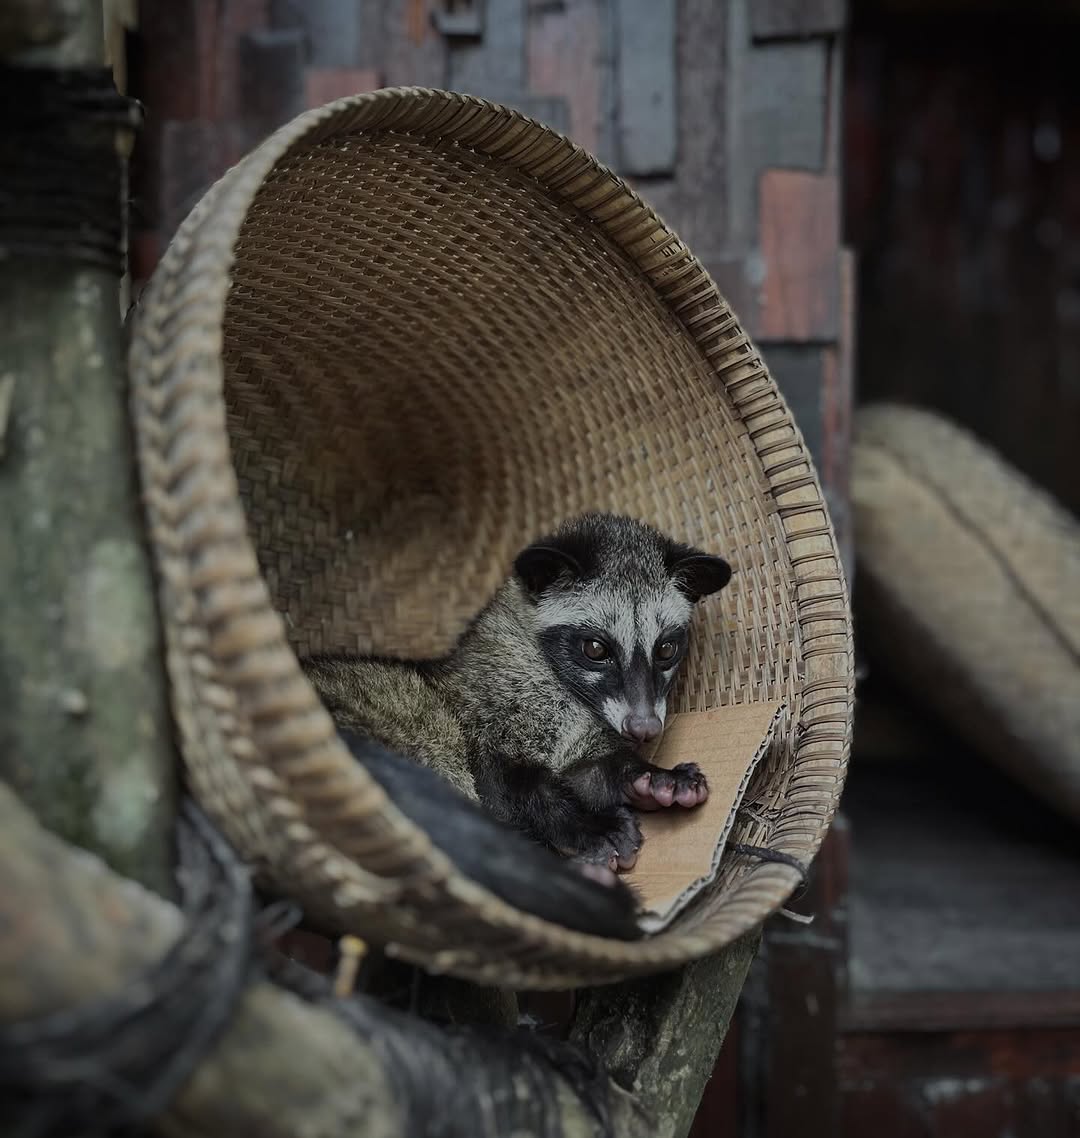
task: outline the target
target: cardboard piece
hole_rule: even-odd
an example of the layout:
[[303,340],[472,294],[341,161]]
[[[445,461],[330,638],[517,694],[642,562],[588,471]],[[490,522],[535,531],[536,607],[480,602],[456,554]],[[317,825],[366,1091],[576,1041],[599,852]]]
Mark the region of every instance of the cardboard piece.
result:
[[666,927],[714,878],[737,811],[756,766],[766,752],[782,716],[784,705],[778,702],[750,702],[707,711],[679,713],[672,718],[651,761],[668,769],[681,762],[696,761],[708,779],[709,799],[702,805],[689,810],[678,806],[639,815],[644,842],[635,868],[623,876],[638,894],[642,904],[642,926],[651,933]]

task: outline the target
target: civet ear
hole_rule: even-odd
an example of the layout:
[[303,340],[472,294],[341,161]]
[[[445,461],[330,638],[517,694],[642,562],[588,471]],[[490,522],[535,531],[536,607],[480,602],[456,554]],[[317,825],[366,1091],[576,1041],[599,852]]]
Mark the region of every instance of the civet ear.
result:
[[669,572],[675,585],[694,604],[704,597],[718,592],[728,584],[732,575],[731,565],[723,558],[686,547],[674,547],[670,553],[667,563]]
[[559,582],[569,583],[580,578],[583,574],[582,566],[574,555],[567,549],[548,544],[534,544],[523,550],[515,560],[513,569],[529,594],[535,598],[540,596]]

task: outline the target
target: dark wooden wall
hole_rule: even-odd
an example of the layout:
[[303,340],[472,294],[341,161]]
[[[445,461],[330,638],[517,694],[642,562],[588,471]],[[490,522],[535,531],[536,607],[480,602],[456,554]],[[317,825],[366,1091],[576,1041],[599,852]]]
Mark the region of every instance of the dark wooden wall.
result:
[[1080,511],[1080,145],[1080,19],[1075,5],[1019,4],[969,5],[966,13],[898,3],[855,5],[846,97],[846,240],[858,250],[860,269],[858,362],[860,399],[901,398],[937,408],[968,425],[1068,505]]

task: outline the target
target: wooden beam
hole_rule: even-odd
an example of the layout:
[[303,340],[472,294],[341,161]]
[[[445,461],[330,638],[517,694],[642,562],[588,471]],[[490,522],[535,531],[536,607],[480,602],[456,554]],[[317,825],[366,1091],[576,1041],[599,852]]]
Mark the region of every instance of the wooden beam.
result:
[[643,980],[588,990],[580,999],[570,1038],[602,1057],[614,1083],[632,1092],[645,1106],[651,1121],[650,1138],[685,1138],[691,1128],[706,1085],[712,1073],[761,936],[756,929],[717,954],[671,972]]
[[843,1008],[838,1029],[844,1034],[875,1035],[1030,1029],[1080,1028],[1080,990],[1058,991],[906,991],[897,993],[855,990]]

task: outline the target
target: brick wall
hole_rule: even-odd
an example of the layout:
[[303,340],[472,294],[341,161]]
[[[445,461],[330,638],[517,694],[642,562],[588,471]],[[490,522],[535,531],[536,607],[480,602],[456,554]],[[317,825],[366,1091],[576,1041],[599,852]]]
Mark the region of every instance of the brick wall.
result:
[[360,33],[354,28],[355,46],[330,33],[349,30],[348,11],[358,11],[357,3],[326,4],[315,1],[294,6],[269,0],[143,0],[138,35],[134,45],[133,90],[147,106],[146,125],[135,165],[135,203],[132,240],[132,272],[136,282],[146,279],[175,228],[208,187],[222,173],[274,129],[308,107],[381,85],[378,71],[356,65]]
[[703,260],[763,348],[816,457],[841,533],[846,536],[847,431],[852,382],[852,263],[840,247],[839,148],[841,0],[400,0],[142,0],[132,85],[149,110],[137,166],[133,245],[133,278],[145,279],[173,230],[214,178],[278,125],[307,108],[349,93],[405,84],[449,87],[511,104],[563,130],[632,180]]

